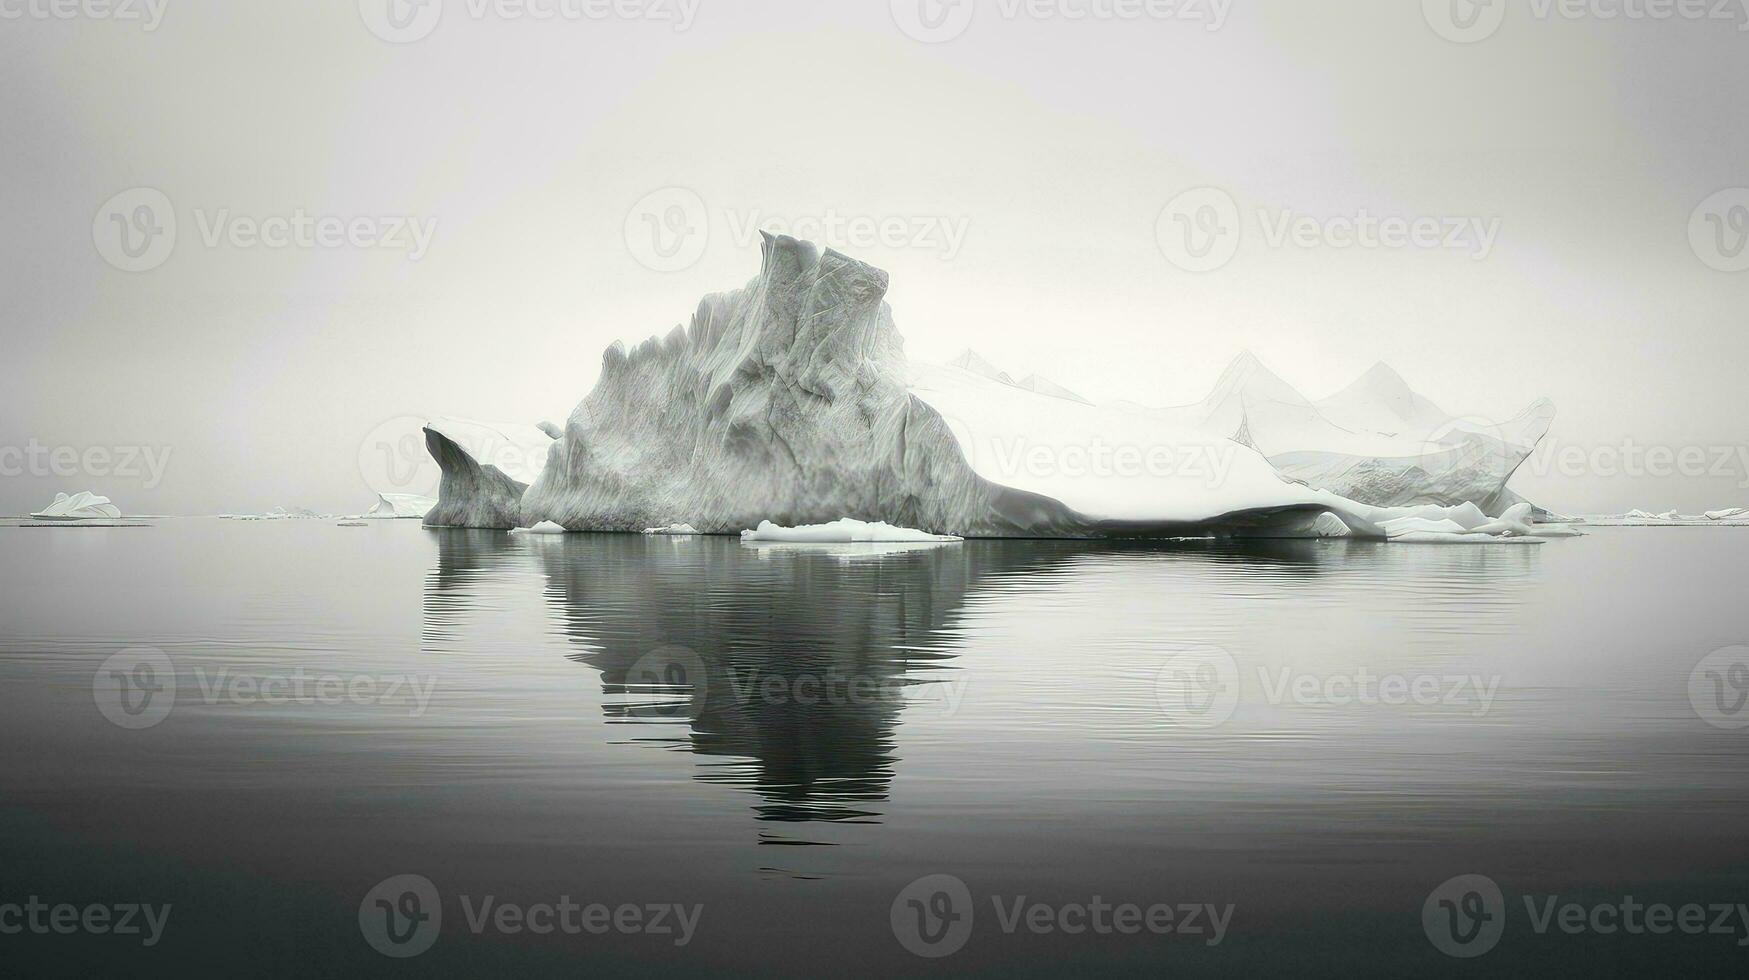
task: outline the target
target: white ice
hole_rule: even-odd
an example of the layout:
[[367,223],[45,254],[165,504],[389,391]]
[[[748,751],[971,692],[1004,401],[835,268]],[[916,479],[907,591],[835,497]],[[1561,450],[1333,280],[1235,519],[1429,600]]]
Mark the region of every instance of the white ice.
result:
[[880,521],[871,523],[845,518],[826,524],[782,527],[763,520],[757,529],[742,531],[741,540],[748,542],[821,543],[904,542],[949,542],[963,540],[955,536],[931,534],[910,528],[896,527]]
[[396,519],[422,519],[437,503],[436,499],[420,495],[399,493],[379,493],[377,503],[364,515],[365,519],[377,520]]
[[30,516],[37,519],[52,521],[69,521],[99,519],[116,519],[121,517],[121,511],[107,497],[96,495],[87,491],[74,494],[58,493],[53,503]]
[[645,528],[643,533],[647,535],[697,535],[701,533],[689,523],[675,523],[662,527]]

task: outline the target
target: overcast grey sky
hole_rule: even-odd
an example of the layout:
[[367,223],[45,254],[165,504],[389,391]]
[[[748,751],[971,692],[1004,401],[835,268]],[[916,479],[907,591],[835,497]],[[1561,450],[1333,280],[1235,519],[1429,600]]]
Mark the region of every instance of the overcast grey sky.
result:
[[[1381,358],[1447,410],[1500,419],[1547,395],[1560,407],[1552,442],[1583,452],[1577,468],[1550,457],[1514,485],[1556,511],[1749,507],[1749,271],[1749,156],[1749,20],[1741,6],[1664,8],[1667,19],[1619,16],[1619,0],[1588,4],[1263,0],[984,0],[958,7],[935,0],[629,0],[237,2],[233,0],[0,0],[0,333],[0,447],[150,448],[164,464],[161,482],[108,463],[67,479],[1,458],[0,513],[34,510],[60,490],[106,492],[132,513],[256,512],[277,505],[355,512],[368,504],[369,442],[397,420],[434,414],[517,421],[561,420],[594,383],[604,346],[683,323],[704,293],[741,286],[758,268],[755,230],[836,216],[844,226],[810,235],[891,271],[894,313],[912,356],[940,360],[969,345],[1017,375],[1036,371],[1094,397],[1170,405],[1199,399],[1243,348],[1314,398],[1334,392]],[[1425,243],[1348,244],[1371,217],[1433,220]],[[1637,446],[1706,452],[1704,472],[1641,458],[1639,477],[1603,473],[1613,452],[1631,472]],[[1211,251],[1187,238],[1213,217],[1238,223]]]

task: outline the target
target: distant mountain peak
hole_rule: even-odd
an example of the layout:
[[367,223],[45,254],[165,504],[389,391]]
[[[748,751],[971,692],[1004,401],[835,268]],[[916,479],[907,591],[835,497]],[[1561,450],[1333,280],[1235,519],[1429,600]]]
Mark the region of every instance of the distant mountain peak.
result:
[[1011,385],[1016,384],[1011,376],[998,369],[995,365],[971,348],[967,348],[947,363],[952,367],[959,368],[1002,383]]

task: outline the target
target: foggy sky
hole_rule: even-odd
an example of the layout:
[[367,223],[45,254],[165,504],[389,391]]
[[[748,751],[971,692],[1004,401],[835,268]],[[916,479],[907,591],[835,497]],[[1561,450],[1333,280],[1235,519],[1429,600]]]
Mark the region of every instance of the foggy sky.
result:
[[[388,0],[282,3],[134,0],[142,20],[52,16],[50,0],[0,0],[0,447],[149,448],[165,465],[159,486],[144,475],[0,475],[0,513],[27,513],[63,490],[105,492],[130,513],[258,512],[279,504],[354,513],[370,505],[368,440],[396,420],[434,415],[560,423],[595,381],[603,348],[685,323],[703,294],[740,287],[759,269],[755,230],[830,215],[900,228],[890,242],[825,241],[891,272],[890,304],[911,356],[943,360],[969,345],[1018,377],[1035,371],[1092,397],[1164,405],[1197,401],[1244,348],[1313,398],[1333,393],[1381,359],[1449,411],[1502,420],[1544,395],[1561,411],[1550,439],[1591,459],[1636,446],[1707,451],[1709,474],[1635,477],[1588,471],[1523,473],[1513,486],[1557,512],[1749,506],[1749,274],[1710,267],[1689,235],[1703,201],[1749,182],[1749,21],[1539,16],[1540,4],[1512,3],[1492,36],[1464,44],[1436,31],[1439,2],[1205,2],[1171,17],[1111,17],[1113,0],[979,1],[958,36],[926,44],[900,29],[928,12],[952,29],[963,10],[932,1],[620,0],[636,17],[532,17],[466,0],[402,9],[407,24],[440,10],[430,35],[396,44],[377,36]],[[1256,215],[1432,217],[1494,227],[1488,250],[1273,245]],[[1244,236],[1225,266],[1198,274],[1173,265],[1159,241],[1161,210],[1184,190],[1217,187],[1237,204]],[[176,217],[174,250],[147,272],[116,268],[99,247],[111,197],[137,187],[161,191]],[[691,264],[650,253],[639,202],[672,187],[702,203],[709,235]],[[263,247],[249,229],[299,217],[376,235],[405,219],[430,233],[422,253],[341,240]],[[1729,265],[1740,230],[1725,207],[1717,262]]]

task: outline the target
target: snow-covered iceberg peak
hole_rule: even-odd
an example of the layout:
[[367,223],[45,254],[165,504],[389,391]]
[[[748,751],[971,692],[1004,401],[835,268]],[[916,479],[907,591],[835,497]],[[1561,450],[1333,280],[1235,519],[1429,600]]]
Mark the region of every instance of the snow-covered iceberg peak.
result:
[[597,388],[572,412],[547,468],[523,499],[524,520],[551,520],[574,529],[637,531],[666,524],[679,514],[704,533],[734,533],[768,519],[789,526],[826,523],[849,513],[909,526],[990,535],[1026,534],[1070,527],[1077,519],[1062,504],[992,485],[972,473],[941,416],[909,395],[901,340],[886,302],[887,274],[867,264],[786,236],[764,235],[761,272],[742,289],[705,297],[687,325],[628,349],[617,343],[606,352]]
[[116,519],[121,517],[121,511],[106,497],[85,491],[74,494],[58,493],[53,503],[30,516],[37,519],[69,521],[97,519]]

